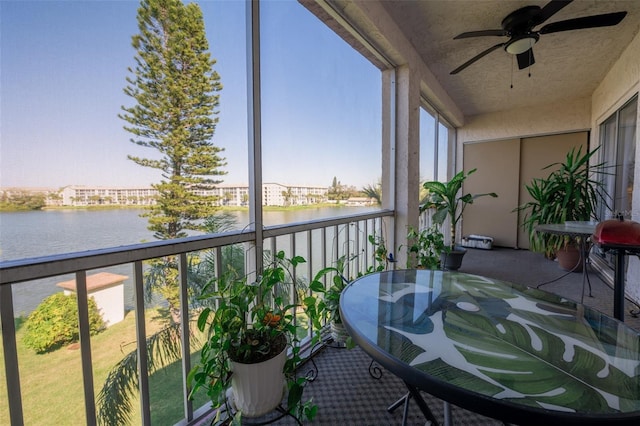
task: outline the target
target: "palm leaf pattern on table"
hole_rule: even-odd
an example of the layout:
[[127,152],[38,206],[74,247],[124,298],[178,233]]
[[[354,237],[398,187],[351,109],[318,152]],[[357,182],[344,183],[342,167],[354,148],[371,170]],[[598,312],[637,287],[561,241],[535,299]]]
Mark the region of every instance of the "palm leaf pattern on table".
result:
[[[596,336],[588,319],[576,314],[576,304],[567,300],[566,306],[546,304],[541,292],[534,291],[535,299],[518,288],[473,276],[456,277],[453,273],[445,278],[440,289],[418,289],[425,294],[431,292],[429,308],[421,315],[422,306],[416,308],[411,302],[402,304],[406,310],[399,313],[396,305],[393,309],[381,309],[377,312],[394,312],[387,332],[402,336],[392,351],[405,362],[435,377],[448,381],[467,381],[464,387],[497,398],[544,409],[599,413],[640,410],[639,390],[640,378],[640,337],[632,334],[623,342]],[[406,286],[393,283],[396,290],[380,298],[380,302],[391,305],[408,296]],[[460,370],[454,377],[439,377],[446,369],[441,368],[443,362]],[[593,345],[597,340],[603,340],[601,345]]]

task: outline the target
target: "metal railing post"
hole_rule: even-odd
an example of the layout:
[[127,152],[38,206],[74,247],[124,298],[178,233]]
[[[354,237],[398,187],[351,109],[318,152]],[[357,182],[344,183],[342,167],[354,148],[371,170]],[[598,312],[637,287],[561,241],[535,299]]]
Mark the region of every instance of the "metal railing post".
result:
[[182,381],[184,409],[185,418],[190,422],[193,418],[193,404],[189,397],[190,390],[187,384],[187,378],[191,369],[190,348],[190,322],[188,292],[188,253],[181,253],[179,257],[180,299],[180,313],[181,317],[180,332],[182,346]]
[[86,275],[86,270],[76,272],[76,291],[78,311],[80,344],[82,369],[85,400],[86,425],[96,425],[96,411],[91,348],[88,302],[88,295]]
[[145,308],[144,301],[144,285],[143,264],[141,260],[134,263],[134,291],[135,313],[137,344],[137,359],[139,382],[140,399],[141,419],[141,423],[146,426],[151,426],[150,409],[149,387],[148,366],[148,354],[146,342]]
[[7,390],[9,407],[10,423],[14,426],[21,426],[24,424],[18,363],[13,304],[12,289],[11,285],[0,286],[0,318],[2,329],[2,337]]

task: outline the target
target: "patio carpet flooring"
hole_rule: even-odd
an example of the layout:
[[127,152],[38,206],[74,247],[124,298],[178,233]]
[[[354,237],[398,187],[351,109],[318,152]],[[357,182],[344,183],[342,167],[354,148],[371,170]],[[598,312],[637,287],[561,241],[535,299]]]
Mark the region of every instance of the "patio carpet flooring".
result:
[[[313,357],[319,371],[316,380],[307,384],[304,393],[305,399],[311,396],[318,407],[318,415],[311,425],[402,425],[402,406],[389,414],[386,408],[407,392],[406,388],[400,380],[383,368],[380,379],[373,378],[368,372],[371,358],[359,348],[348,350],[327,347]],[[522,284],[533,287],[562,276],[565,272],[559,268],[555,262],[545,259],[541,254],[505,248],[495,248],[491,250],[470,249],[464,259],[460,272],[475,274]],[[609,315],[613,316],[613,291],[589,268],[593,297],[589,297],[587,288],[583,303]],[[541,289],[579,301],[582,287],[582,273],[571,273],[556,281],[545,285]],[[452,406],[453,425],[502,425],[503,423],[457,407]],[[415,402],[411,399],[407,422],[408,425],[425,425],[426,421]],[[443,425],[443,405],[441,401],[423,392],[423,396],[438,421]],[[630,315],[629,310],[639,308],[627,302],[625,322],[640,332],[640,319]],[[284,425],[298,424],[291,418],[284,418],[273,424]],[[301,368],[301,375],[310,367],[308,363]]]

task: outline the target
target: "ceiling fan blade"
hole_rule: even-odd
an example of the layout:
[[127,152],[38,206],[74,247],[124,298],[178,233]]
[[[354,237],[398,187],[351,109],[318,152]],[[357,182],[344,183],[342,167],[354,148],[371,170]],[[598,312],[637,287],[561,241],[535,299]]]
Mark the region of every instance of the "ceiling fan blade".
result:
[[532,49],[530,49],[522,53],[518,54],[517,53],[517,58],[518,66],[520,70],[524,69],[534,64],[535,60]]
[[508,32],[504,30],[500,29],[494,30],[485,30],[466,32],[458,35],[453,39],[458,39],[475,37],[490,36],[507,36]]
[[625,11],[578,18],[555,22],[546,25],[539,30],[539,34],[546,34],[558,32],[600,27],[613,26],[621,22],[628,12]]
[[449,74],[454,75],[458,73],[470,65],[486,55],[499,48],[503,46],[504,46],[505,43],[500,43],[496,45],[495,45],[475,56],[454,70]]
[[572,2],[572,0],[553,0],[546,4],[541,10],[541,12],[533,26],[539,25],[543,23],[562,9]]

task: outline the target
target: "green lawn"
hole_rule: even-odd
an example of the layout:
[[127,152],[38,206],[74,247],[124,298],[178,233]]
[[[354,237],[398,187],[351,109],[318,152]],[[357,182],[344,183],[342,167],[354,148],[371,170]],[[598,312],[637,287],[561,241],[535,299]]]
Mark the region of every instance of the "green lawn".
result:
[[[79,350],[63,348],[48,354],[38,355],[22,345],[23,329],[17,331],[18,356],[24,417],[25,424],[35,425],[46,424],[86,425],[84,409],[84,394]],[[135,350],[135,316],[133,312],[128,312],[124,321],[114,325],[103,332],[91,338],[93,371],[96,397],[109,371],[127,353]],[[150,376],[150,399],[152,410],[152,424],[171,425],[182,419],[183,408],[181,388],[181,364],[178,362]],[[0,343],[0,421],[1,425],[9,424],[7,394],[4,366],[4,358]],[[155,315],[147,311],[147,334],[151,334],[160,329],[162,324],[152,319]],[[140,424],[139,400],[133,401],[132,424]],[[194,402],[194,407],[199,407],[207,401],[201,394],[199,399]]]

